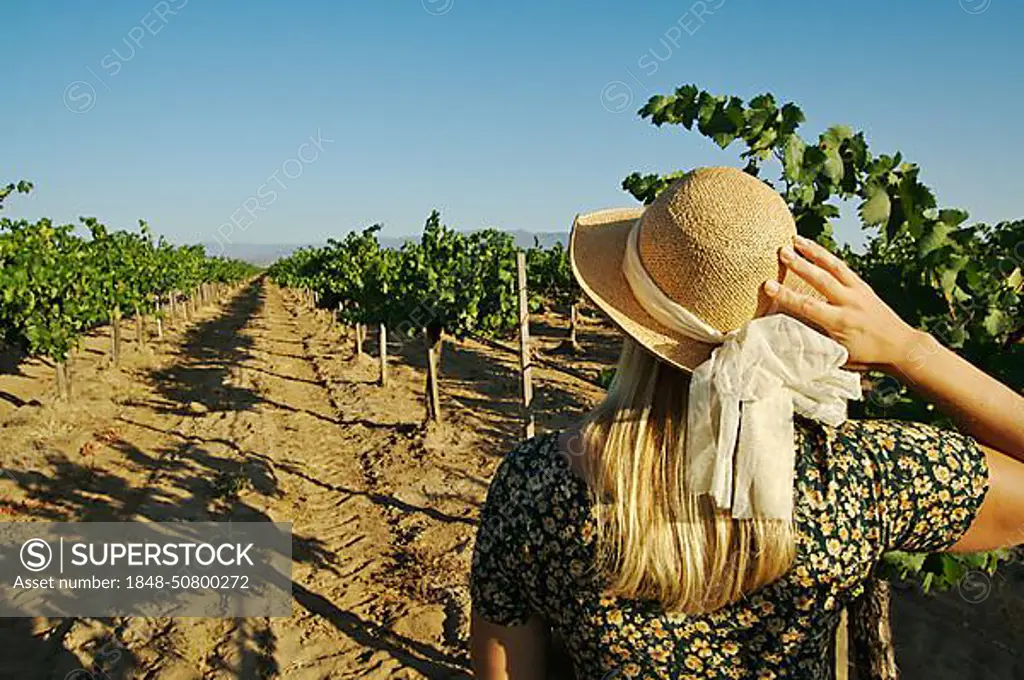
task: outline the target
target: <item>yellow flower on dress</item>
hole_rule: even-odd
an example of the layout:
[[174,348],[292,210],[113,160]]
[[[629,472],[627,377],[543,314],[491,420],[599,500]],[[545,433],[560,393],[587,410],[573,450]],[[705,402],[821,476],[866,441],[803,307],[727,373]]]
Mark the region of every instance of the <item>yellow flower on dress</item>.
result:
[[789,630],[782,633],[781,637],[782,643],[790,644],[799,642],[804,639],[804,634],[798,630]]
[[758,617],[754,613],[747,610],[742,610],[737,613],[736,618],[737,622],[743,627],[749,627],[753,625],[758,621]]

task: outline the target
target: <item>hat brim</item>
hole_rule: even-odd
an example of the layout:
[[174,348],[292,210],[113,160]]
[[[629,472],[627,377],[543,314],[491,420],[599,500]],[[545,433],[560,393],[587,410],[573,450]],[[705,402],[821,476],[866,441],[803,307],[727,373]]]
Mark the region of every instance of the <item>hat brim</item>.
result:
[[[710,357],[716,345],[700,342],[665,327],[648,314],[635,298],[622,270],[628,236],[635,223],[643,214],[644,207],[606,210],[577,216],[574,222],[569,243],[569,258],[574,275],[585,294],[626,334],[659,358],[673,366],[689,373]],[[781,284],[805,294],[822,297],[801,279],[780,265],[778,279]],[[761,291],[757,317],[767,313],[772,309],[772,301]]]

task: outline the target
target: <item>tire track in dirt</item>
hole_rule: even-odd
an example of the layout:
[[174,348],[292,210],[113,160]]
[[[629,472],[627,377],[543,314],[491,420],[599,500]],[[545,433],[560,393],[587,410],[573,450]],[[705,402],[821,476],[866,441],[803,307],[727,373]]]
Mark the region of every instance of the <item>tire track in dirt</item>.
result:
[[353,355],[351,337],[343,337],[327,313],[314,311],[295,299],[288,306],[296,322],[304,328],[303,346],[312,360],[318,378],[327,386],[333,405],[355,437],[363,442],[357,456],[366,493],[387,523],[389,534],[383,562],[377,565],[376,577],[389,604],[384,622],[398,634],[440,651],[445,668],[427,669],[427,677],[468,677],[467,643],[469,616],[468,573],[476,511],[486,486],[486,467],[494,462],[482,455],[472,426],[454,413],[446,425],[423,424],[423,373],[395,355],[388,387],[380,388],[377,360]]
[[[277,485],[277,493],[265,503],[268,520],[293,522],[294,589],[296,606],[291,619],[269,619],[279,674],[284,677],[363,677],[382,678],[451,677],[457,661],[390,628],[405,607],[398,596],[382,583],[381,572],[387,570],[392,530],[366,483],[364,460],[374,452],[394,446],[406,434],[347,420],[318,372],[310,340],[322,331],[312,319],[291,313],[280,290],[269,285],[262,290],[263,305],[245,329],[252,339],[251,358],[240,366],[242,380],[260,396],[254,408],[241,416],[243,422],[251,417],[259,428],[253,432],[241,423],[225,436],[250,450],[263,451]],[[248,492],[240,497],[243,502],[250,501]]]

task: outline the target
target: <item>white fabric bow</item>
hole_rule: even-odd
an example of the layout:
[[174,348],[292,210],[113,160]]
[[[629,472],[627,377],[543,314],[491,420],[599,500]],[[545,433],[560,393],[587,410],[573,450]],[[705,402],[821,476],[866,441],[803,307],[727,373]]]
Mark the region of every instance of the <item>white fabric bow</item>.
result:
[[639,220],[628,240],[623,271],[638,302],[656,320],[675,331],[702,342],[718,345],[709,359],[695,368],[691,376],[686,437],[687,487],[693,494],[710,496],[720,510],[729,510],[735,519],[758,517],[788,520],[792,518],[795,467],[794,412],[835,427],[847,419],[847,400],[862,398],[859,375],[842,369],[848,357],[845,347],[790,316],[774,315],[753,319],[734,331],[721,333],[667,296],[650,278],[638,255]]

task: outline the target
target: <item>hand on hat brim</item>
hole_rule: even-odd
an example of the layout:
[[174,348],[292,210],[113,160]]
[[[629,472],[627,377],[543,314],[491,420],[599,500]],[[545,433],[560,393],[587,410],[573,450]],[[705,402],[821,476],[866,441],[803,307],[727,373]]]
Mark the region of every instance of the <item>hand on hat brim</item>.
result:
[[795,243],[796,249],[782,248],[779,255],[781,263],[825,299],[800,293],[775,281],[766,281],[765,293],[777,303],[779,310],[814,326],[844,346],[849,353],[847,368],[859,370],[882,369],[893,366],[905,356],[914,336],[914,329],[904,322],[846,263],[815,242],[797,236]]

